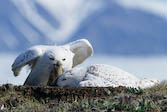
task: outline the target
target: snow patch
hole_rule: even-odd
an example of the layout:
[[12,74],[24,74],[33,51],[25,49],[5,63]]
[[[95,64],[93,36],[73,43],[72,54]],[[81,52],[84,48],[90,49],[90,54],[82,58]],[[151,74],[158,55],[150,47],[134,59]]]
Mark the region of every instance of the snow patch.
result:
[[165,19],[167,19],[167,2],[164,0],[117,0],[118,3],[127,8],[131,8],[138,9],[149,12],[150,13],[160,16]]
[[[59,1],[55,0],[38,0],[34,1],[24,0],[13,0],[13,2],[19,11],[23,16],[23,17],[31,23],[36,28],[48,39],[51,41],[62,42],[66,40],[76,31],[79,26],[79,25],[83,19],[96,10],[101,6],[102,1],[88,0],[90,1],[80,0],[72,0],[69,2],[68,2],[64,0]],[[55,27],[46,20],[38,13],[37,9],[36,4],[39,4],[43,8],[48,11],[48,13],[52,15],[60,24],[61,25],[57,28]],[[26,35],[27,35],[27,33],[24,29],[23,34]],[[30,42],[32,39],[31,37]]]

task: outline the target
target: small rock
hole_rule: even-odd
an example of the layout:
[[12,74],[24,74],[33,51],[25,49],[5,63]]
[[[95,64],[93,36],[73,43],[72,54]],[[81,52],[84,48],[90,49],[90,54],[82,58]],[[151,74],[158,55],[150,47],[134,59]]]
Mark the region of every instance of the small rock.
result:
[[106,95],[110,95],[111,93],[111,91],[109,89],[105,88],[104,87],[104,91],[108,94]]
[[0,107],[0,111],[2,111],[4,109],[4,105],[3,103]]

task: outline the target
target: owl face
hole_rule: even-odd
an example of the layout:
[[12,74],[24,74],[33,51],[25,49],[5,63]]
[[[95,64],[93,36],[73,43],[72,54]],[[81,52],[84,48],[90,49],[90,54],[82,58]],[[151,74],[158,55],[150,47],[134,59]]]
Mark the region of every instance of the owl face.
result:
[[71,75],[71,71],[69,71],[62,74],[62,75],[58,77],[57,82],[57,86],[64,87],[77,87],[78,83],[79,85],[80,80],[78,80],[72,73]]

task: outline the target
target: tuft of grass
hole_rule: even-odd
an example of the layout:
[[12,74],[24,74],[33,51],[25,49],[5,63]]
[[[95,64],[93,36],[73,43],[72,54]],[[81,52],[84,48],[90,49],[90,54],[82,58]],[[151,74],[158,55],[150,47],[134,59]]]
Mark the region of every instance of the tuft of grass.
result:
[[160,94],[164,96],[166,96],[167,94],[167,81],[162,81],[161,83],[154,86],[150,88],[145,89],[146,93],[149,94]]

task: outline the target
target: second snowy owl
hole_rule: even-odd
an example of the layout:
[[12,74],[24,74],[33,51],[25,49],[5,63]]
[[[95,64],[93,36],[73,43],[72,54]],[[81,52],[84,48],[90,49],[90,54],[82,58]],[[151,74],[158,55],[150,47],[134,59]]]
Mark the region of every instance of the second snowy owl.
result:
[[121,86],[139,88],[137,87],[143,88],[150,87],[158,83],[158,80],[146,79],[140,79],[127,72],[120,69],[119,68],[108,65],[100,64],[96,64],[87,67],[77,68],[75,68],[69,71],[64,73],[58,78],[57,83],[58,86],[67,87],[111,87],[116,87]]

